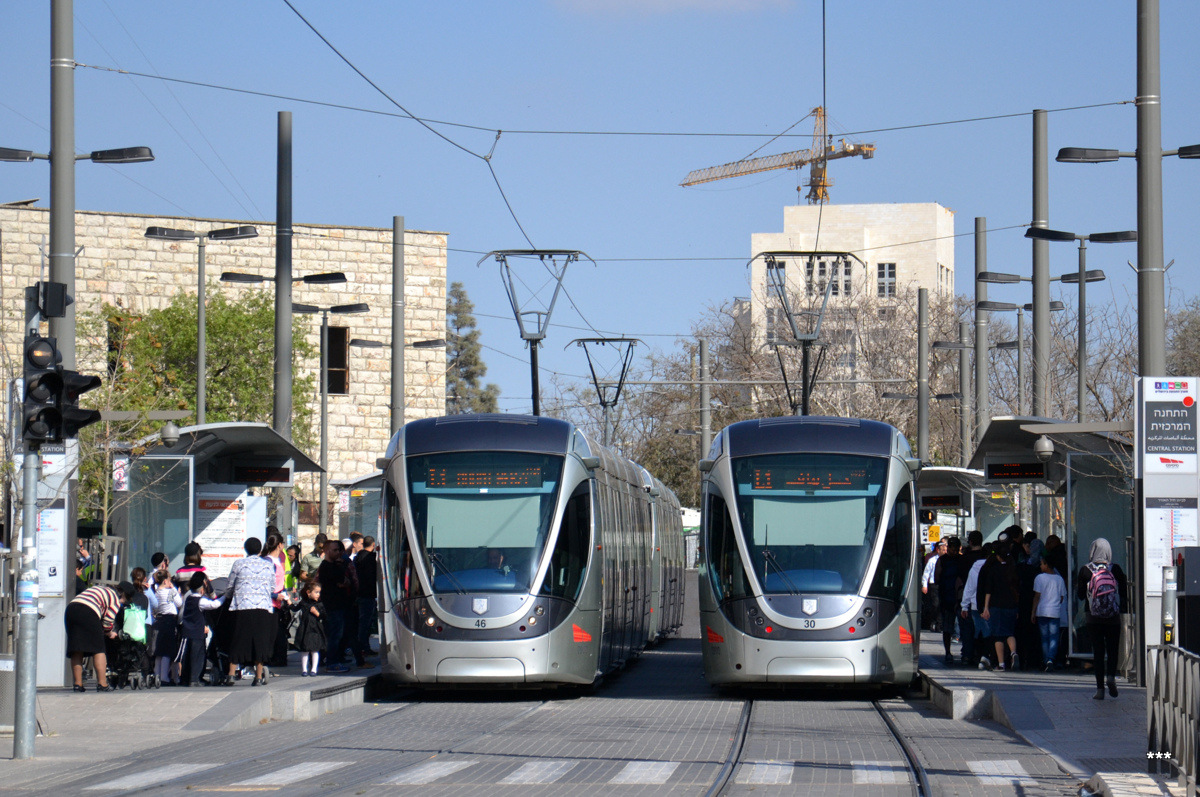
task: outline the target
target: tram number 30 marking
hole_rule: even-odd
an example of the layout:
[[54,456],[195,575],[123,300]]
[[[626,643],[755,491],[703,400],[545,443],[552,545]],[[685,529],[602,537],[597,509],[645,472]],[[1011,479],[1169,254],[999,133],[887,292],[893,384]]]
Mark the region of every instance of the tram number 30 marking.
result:
[[816,624],[815,620],[803,620],[803,628],[815,628]]
[[483,619],[479,619],[475,621],[475,627],[480,628],[487,628],[487,621]]

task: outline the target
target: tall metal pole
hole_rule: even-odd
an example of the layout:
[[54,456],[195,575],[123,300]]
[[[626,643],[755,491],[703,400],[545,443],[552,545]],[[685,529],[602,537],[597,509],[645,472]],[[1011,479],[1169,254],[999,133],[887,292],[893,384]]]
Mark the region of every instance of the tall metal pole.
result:
[[929,405],[930,401],[929,378],[928,304],[928,289],[920,288],[918,292],[918,353],[917,383],[918,457],[923,462],[927,462],[929,457]]
[[321,535],[326,533],[328,521],[328,392],[328,319],[329,312],[326,308],[322,313],[322,321],[320,341],[320,378],[321,382],[320,399],[320,472],[319,527]]
[[197,312],[197,379],[196,424],[201,425],[206,424],[206,279],[205,275],[206,247],[206,234],[198,234],[198,289]]
[[974,314],[975,330],[975,441],[976,447],[981,443],[991,417],[989,390],[989,316],[987,311],[980,309],[979,303],[987,300],[988,292],[987,284],[978,279],[978,275],[987,271],[986,218],[976,216],[974,237],[975,249],[975,310]]
[[[39,577],[37,561],[38,530],[37,490],[41,457],[36,445],[27,441],[22,470],[23,475],[21,557],[17,581],[17,627],[15,673],[15,702],[13,758],[28,759],[33,757],[36,732],[36,707]],[[25,315],[26,334],[38,330],[41,318],[36,301],[36,287],[26,290]]]
[[391,435],[396,434],[405,422],[405,381],[404,364],[405,342],[405,279],[404,268],[405,246],[405,222],[403,216],[393,216],[392,274],[392,312],[391,321],[392,333],[391,356]]
[[538,367],[538,354],[539,340],[530,338],[529,342],[531,354],[530,356],[531,366],[531,385],[532,407],[532,415],[536,416],[540,416],[540,395]]
[[1077,420],[1080,424],[1086,421],[1086,383],[1087,361],[1086,328],[1086,250],[1087,236],[1079,236],[1078,276],[1078,329],[1077,370],[1078,374],[1077,387]]
[[1167,376],[1165,332],[1165,295],[1163,254],[1161,110],[1159,40],[1159,0],[1137,0],[1137,176],[1139,372],[1141,376]]
[[603,421],[602,442],[606,447],[611,444],[610,423],[610,406],[606,403],[602,403]]
[[968,397],[970,390],[969,365],[969,352],[966,347],[969,339],[969,322],[961,321],[959,325],[959,341],[964,347],[959,350],[959,395],[960,445],[960,467],[966,468],[970,460],[971,447],[970,442],[970,402]]
[[[275,342],[274,407],[273,428],[286,439],[291,440],[292,392],[292,137],[292,114],[284,111],[278,113],[277,151],[277,197],[275,295]],[[292,489],[285,487],[277,490],[276,524],[286,539],[293,534]]]
[[[75,162],[73,16],[73,0],[52,0],[51,85],[51,160],[49,281],[65,284],[67,295],[75,296]],[[56,337],[63,368],[75,370],[76,305],[67,305],[64,316],[50,319],[50,335]]]
[[[1032,238],[1033,372],[1033,401],[1032,414],[1042,417],[1048,416],[1048,387],[1050,346],[1049,241]],[[1047,112],[1036,109],[1033,113],[1033,216],[1030,226],[1044,228],[1049,226],[1048,151],[1047,138]]]
[[16,650],[16,695],[13,756],[16,760],[33,758],[36,733],[36,703],[39,576],[37,562],[37,485],[41,458],[37,449],[25,451],[23,465],[23,523],[20,566],[18,578],[17,602],[18,606],[18,630]]
[[711,402],[711,392],[710,371],[707,339],[699,338],[699,347],[700,392],[701,458],[707,457],[712,443]]

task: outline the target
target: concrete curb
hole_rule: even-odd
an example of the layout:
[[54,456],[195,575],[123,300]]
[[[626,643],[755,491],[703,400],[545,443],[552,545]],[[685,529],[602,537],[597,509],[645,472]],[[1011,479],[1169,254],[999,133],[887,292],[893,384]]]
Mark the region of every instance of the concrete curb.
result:
[[249,695],[237,687],[220,702],[184,726],[183,731],[216,732],[251,728],[269,721],[309,721],[365,702],[368,695],[377,693],[383,685],[382,675],[375,674],[366,677],[350,678],[319,678],[317,688],[305,690],[283,689],[256,690]]
[[1078,762],[1065,759],[1039,743],[1038,732],[1026,732],[1016,726],[1004,704],[1004,691],[965,687],[952,688],[939,684],[927,671],[921,671],[920,676],[925,692],[936,708],[954,720],[992,719],[1007,728],[1029,745],[1039,749],[1051,757],[1063,771],[1080,780],[1080,795],[1103,795],[1107,797],[1160,797],[1167,793],[1159,782],[1149,775],[1133,773],[1095,773],[1089,777]]

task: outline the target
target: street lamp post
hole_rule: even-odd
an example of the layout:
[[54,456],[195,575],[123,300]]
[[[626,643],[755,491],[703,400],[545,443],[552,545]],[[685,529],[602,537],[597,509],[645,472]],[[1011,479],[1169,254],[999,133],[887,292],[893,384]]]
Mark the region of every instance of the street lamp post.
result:
[[1105,280],[1105,276],[1102,270],[1087,271],[1086,266],[1086,245],[1089,240],[1096,243],[1115,243],[1137,241],[1137,231],[1127,231],[1100,233],[1085,235],[1043,228],[1029,228],[1026,232],[1026,237],[1049,241],[1078,241],[1078,273],[1061,275],[1058,279],[1063,283],[1078,282],[1077,389],[1077,422],[1085,422],[1087,348],[1086,343],[1086,283]]
[[207,240],[239,240],[257,237],[257,230],[254,226],[245,225],[236,227],[211,230],[206,233],[199,233],[194,231],[153,226],[146,229],[144,237],[157,240],[176,241],[197,239],[198,245],[197,341],[197,378],[196,425],[206,424],[206,295],[205,252]]
[[[330,313],[339,314],[352,314],[369,312],[369,305],[362,303],[325,307],[296,303],[292,303],[292,312],[298,314],[321,314],[320,357],[320,454],[321,477],[319,503],[320,509],[320,533],[325,535],[328,522],[328,371],[328,318]],[[359,343],[370,343],[368,340]]]

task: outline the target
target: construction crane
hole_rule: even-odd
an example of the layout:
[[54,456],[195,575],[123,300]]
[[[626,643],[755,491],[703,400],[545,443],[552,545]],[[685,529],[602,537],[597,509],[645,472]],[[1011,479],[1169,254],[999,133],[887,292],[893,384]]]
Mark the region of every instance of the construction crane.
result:
[[719,166],[691,171],[680,185],[685,187],[727,178],[784,168],[797,169],[807,164],[810,168],[809,179],[804,183],[809,189],[807,198],[810,205],[829,202],[828,188],[833,184],[826,172],[826,165],[829,160],[857,156],[867,159],[872,158],[876,149],[875,145],[848,143],[843,139],[835,146],[831,137],[826,134],[826,115],[823,107],[815,107],[810,114],[814,119],[813,146],[808,149],[755,158],[749,158]]

